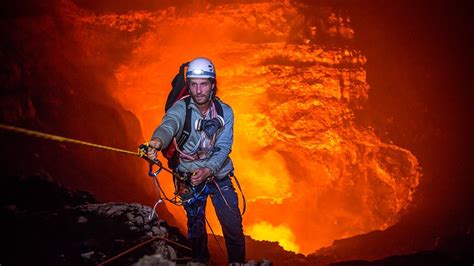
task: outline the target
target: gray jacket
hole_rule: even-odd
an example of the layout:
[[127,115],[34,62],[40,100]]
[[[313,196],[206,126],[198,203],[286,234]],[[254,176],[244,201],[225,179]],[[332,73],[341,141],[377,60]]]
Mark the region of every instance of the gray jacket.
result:
[[[193,172],[199,168],[208,167],[216,178],[223,178],[233,170],[233,163],[229,156],[232,147],[233,139],[233,129],[234,117],[233,112],[230,106],[218,100],[222,107],[224,119],[224,126],[217,131],[217,139],[215,145],[219,150],[214,152],[208,159],[199,159],[192,162],[180,159],[178,170],[185,172]],[[160,125],[154,131],[152,138],[158,138],[162,142],[163,147],[167,147],[172,141],[174,137],[180,136],[182,130],[184,125],[186,113],[186,105],[184,100],[179,100],[169,109],[164,116]],[[189,137],[182,150],[189,153],[199,140],[201,134],[195,130],[194,126],[196,120],[202,118],[199,109],[192,99],[188,107],[192,109],[191,118],[191,132]]]

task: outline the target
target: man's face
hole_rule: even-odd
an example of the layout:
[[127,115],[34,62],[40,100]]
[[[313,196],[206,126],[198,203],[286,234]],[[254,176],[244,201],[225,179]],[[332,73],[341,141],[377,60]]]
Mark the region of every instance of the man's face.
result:
[[211,83],[209,79],[203,78],[191,78],[189,83],[190,91],[191,96],[193,99],[198,105],[205,104],[210,100],[212,90],[213,90],[214,86],[215,85]]

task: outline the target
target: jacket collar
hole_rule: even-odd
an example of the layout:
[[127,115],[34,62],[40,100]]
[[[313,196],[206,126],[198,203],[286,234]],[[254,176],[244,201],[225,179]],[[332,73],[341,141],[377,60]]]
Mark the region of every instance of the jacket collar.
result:
[[[189,103],[190,108],[192,108],[200,114],[201,114],[201,112],[198,107],[196,103],[195,103],[193,98],[190,96],[189,95],[190,99],[190,105]],[[214,98],[214,101],[218,100]]]

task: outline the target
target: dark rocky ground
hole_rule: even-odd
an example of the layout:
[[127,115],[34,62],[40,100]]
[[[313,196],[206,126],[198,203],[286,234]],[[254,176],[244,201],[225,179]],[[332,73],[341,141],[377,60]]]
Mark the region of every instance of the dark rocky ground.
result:
[[[92,194],[84,191],[70,190],[59,184],[46,174],[38,174],[31,176],[3,176],[0,180],[0,191],[2,195],[0,205],[2,237],[1,241],[4,248],[0,258],[1,265],[95,265],[104,262],[121,253],[154,237],[166,238],[182,245],[188,245],[186,238],[175,228],[170,226],[159,217],[148,220],[152,208],[135,203],[115,202],[102,203],[97,201]],[[334,250],[325,254],[321,252],[307,256],[283,250],[277,243],[246,238],[247,258],[253,265],[286,265],[471,265],[474,260],[471,249],[474,245],[474,238],[469,234],[453,238],[440,238],[435,249],[406,255],[394,256],[379,260],[355,260],[335,263],[356,255],[352,254],[364,245],[376,253],[374,241],[379,241],[375,233],[337,241]],[[106,265],[185,265],[190,255],[188,250],[171,243],[159,239],[142,246]],[[212,255],[212,265],[226,265],[226,255],[219,248],[214,238],[209,235],[209,245]],[[224,239],[218,235],[218,240],[224,248]],[[342,254],[340,250],[344,250],[349,254]]]
[[[95,265],[108,259],[152,237],[160,237],[186,244],[186,240],[175,228],[168,226],[166,222],[157,218],[148,219],[151,209],[140,204],[120,203],[99,203],[89,192],[68,190],[55,182],[45,174],[26,177],[2,177],[1,182],[2,199],[1,204],[1,210],[2,245],[5,249],[0,260],[2,265]],[[110,265],[131,265],[146,255],[161,254],[162,258],[173,260],[190,256],[188,251],[162,240],[158,240],[142,247],[114,261]]]
[[[106,262],[106,265],[184,265],[189,261],[190,251],[178,245],[189,246],[187,240],[177,228],[168,225],[166,221],[156,216],[149,220],[151,208],[137,203],[115,202],[99,203],[90,192],[67,189],[46,173],[29,176],[3,176],[0,180],[0,191],[2,195],[0,203],[2,245],[4,249],[0,258],[0,265],[95,265]],[[285,251],[275,242],[257,241],[247,237],[246,241],[249,249],[249,258],[254,258],[250,265],[271,265],[271,260],[257,259],[263,256],[279,261],[292,261],[296,258],[304,260],[304,256]],[[213,237],[209,236],[210,247],[213,265],[223,265],[227,264],[225,251],[221,251]],[[137,246],[154,237],[158,237],[171,240],[179,245],[159,239],[142,246],[112,261],[107,262],[112,258],[133,247]],[[220,245],[225,249],[223,237],[217,236]]]

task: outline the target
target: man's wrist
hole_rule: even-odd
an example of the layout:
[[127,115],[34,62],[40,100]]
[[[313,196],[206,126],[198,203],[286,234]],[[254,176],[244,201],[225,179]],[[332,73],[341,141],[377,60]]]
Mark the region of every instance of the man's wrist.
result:
[[150,142],[154,142],[153,143],[158,145],[155,145],[152,147],[158,150],[161,150],[163,146],[163,143],[161,139],[157,137],[155,137],[151,139]]
[[213,171],[210,167],[204,167],[207,168],[209,171],[209,177],[215,176],[214,175],[215,173]]

